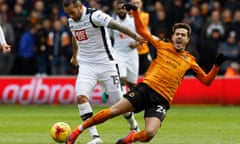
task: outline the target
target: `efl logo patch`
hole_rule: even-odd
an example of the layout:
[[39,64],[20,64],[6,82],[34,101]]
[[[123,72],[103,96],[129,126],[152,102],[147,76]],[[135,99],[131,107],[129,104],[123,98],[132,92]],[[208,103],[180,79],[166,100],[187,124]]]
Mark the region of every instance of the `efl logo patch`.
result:
[[75,30],[74,32],[75,38],[77,41],[81,41],[88,40],[87,33],[86,35],[86,30],[84,29],[80,30]]

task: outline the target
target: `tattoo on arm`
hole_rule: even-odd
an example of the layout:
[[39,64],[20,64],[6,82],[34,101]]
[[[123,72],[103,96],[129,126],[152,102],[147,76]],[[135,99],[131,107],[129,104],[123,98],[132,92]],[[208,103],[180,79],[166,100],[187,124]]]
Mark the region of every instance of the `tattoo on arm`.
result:
[[108,27],[112,29],[114,29],[119,30],[119,31],[124,33],[128,35],[134,39],[136,39],[137,35],[137,34],[125,26],[124,26],[120,24],[114,20],[111,20],[109,23]]

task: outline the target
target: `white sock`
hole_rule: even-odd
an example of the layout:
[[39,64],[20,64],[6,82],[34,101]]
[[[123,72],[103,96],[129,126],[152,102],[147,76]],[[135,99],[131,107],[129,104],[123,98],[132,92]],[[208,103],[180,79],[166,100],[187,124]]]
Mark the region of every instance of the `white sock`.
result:
[[[86,120],[87,119],[91,116],[90,115],[92,116],[93,113],[92,108],[89,102],[81,104],[78,104],[78,107],[81,118]],[[96,128],[96,126],[91,126],[93,127],[89,127],[88,129],[92,137],[95,136],[99,136],[98,132]]]
[[131,130],[135,130],[139,131],[139,127],[137,122],[134,116],[134,113],[133,112],[129,112],[124,114],[123,115],[125,119],[126,119],[129,124],[129,126]]

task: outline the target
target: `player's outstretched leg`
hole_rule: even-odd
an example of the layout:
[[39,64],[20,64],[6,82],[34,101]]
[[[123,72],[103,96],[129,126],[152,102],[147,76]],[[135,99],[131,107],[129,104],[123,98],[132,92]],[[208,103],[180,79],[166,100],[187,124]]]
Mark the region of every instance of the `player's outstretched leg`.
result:
[[94,125],[96,125],[100,123],[102,123],[112,117],[110,115],[110,110],[108,109],[104,109],[102,110],[91,117],[85,121],[79,126],[76,127],[69,136],[66,142],[66,144],[74,144],[74,143],[79,135],[86,129]]
[[78,127],[80,126],[76,127],[68,137],[65,144],[74,144],[74,143],[79,135],[83,132],[79,130],[81,129]]

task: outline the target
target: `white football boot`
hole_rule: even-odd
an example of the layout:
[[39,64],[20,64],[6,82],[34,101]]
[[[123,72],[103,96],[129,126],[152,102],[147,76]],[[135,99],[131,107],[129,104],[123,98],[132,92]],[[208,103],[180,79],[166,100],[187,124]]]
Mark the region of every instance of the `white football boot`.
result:
[[102,144],[103,142],[100,137],[94,137],[92,140],[87,143],[88,144]]

